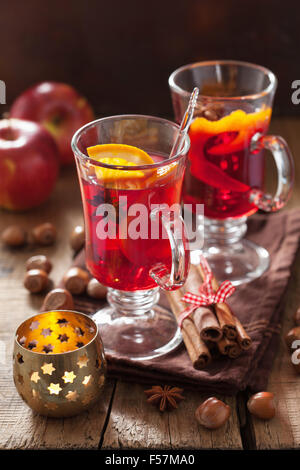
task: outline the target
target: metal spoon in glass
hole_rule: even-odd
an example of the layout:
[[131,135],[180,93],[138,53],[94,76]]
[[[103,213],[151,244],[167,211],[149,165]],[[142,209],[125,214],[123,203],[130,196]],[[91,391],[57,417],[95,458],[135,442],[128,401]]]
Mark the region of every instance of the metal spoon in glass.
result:
[[199,88],[195,87],[192,92],[190,98],[188,106],[184,115],[174,143],[169,158],[173,157],[175,155],[179,152],[182,146],[186,135],[188,131],[193,118],[194,111],[197,100],[199,93]]

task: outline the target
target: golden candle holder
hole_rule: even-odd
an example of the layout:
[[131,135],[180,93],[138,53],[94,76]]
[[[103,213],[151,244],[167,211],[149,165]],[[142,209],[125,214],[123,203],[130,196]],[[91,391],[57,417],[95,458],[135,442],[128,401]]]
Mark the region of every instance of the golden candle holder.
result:
[[13,359],[14,363],[13,372],[15,385],[22,399],[35,411],[40,414],[52,417],[67,417],[80,413],[94,404],[101,395],[105,379],[106,364],[102,342],[97,326],[91,318],[79,312],[58,310],[40,313],[24,321],[17,329],[15,339]]

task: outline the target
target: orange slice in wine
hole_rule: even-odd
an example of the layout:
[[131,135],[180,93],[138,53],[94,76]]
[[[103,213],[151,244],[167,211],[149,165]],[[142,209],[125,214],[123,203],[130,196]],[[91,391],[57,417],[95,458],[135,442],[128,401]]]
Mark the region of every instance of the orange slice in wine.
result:
[[122,144],[104,144],[87,148],[88,155],[94,160],[107,165],[112,165],[112,168],[106,167],[94,166],[95,173],[99,181],[111,187],[123,189],[143,188],[147,175],[147,170],[143,171],[139,170],[125,170],[117,167],[133,167],[139,165],[146,165],[154,163],[153,159],[144,151],[134,146]]

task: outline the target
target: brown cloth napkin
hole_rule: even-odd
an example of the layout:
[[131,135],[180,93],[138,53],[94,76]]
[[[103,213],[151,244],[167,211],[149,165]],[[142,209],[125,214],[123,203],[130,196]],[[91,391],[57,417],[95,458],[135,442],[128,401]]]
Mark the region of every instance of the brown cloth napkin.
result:
[[[260,278],[237,288],[235,293],[227,300],[233,311],[240,320],[252,338],[253,342],[252,348],[234,360],[225,357],[213,362],[204,370],[198,371],[193,368],[183,344],[175,351],[165,356],[147,361],[132,361],[123,357],[113,356],[108,356],[108,376],[150,384],[170,383],[200,390],[224,394],[233,394],[248,387],[253,391],[259,391],[266,388],[268,377],[277,348],[280,329],[280,320],[282,309],[282,298],[288,283],[292,265],[298,246],[300,230],[300,210],[292,210],[270,215],[257,214],[249,219],[248,226],[247,238],[267,248],[270,254],[271,262],[269,270]],[[85,313],[92,313],[100,307],[102,303],[82,296],[75,299],[76,308]],[[74,265],[84,267],[85,261],[83,250],[74,260]],[[166,306],[167,301],[162,293],[160,303]]]

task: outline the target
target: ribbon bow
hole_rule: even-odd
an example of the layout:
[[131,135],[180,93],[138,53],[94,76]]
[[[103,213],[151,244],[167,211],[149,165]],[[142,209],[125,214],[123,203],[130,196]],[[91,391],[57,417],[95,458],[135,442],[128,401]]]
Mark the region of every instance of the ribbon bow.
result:
[[200,306],[207,306],[225,302],[226,299],[234,293],[235,289],[234,285],[229,281],[223,281],[220,285],[216,293],[213,288],[212,281],[213,275],[211,269],[204,256],[201,256],[200,265],[203,271],[205,278],[202,284],[199,289],[199,294],[195,294],[188,292],[181,298],[181,301],[192,305],[187,308],[179,315],[178,322],[181,329],[183,321],[191,315],[195,309],[196,309]]

